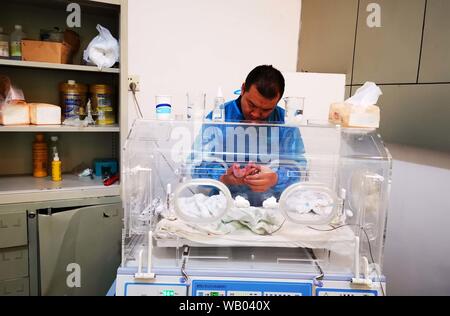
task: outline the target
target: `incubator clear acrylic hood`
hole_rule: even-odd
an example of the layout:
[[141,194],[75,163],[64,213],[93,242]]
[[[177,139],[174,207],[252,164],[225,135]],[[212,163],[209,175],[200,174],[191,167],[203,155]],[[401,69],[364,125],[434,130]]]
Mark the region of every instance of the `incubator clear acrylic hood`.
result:
[[[142,256],[152,262],[153,270],[182,268],[183,251],[190,250],[189,269],[251,270],[308,273],[319,270],[324,273],[345,274],[363,274],[362,280],[381,276],[382,260],[391,169],[391,157],[376,131],[342,129],[338,126],[322,125],[294,125],[227,123],[217,123],[206,121],[172,121],[136,120],[124,146],[124,166],[122,172],[125,215],[124,222],[122,267],[133,267],[142,264]],[[247,178],[271,172],[276,173],[276,184],[262,192],[255,186],[249,186]],[[224,175],[231,175],[238,182],[231,184],[225,181]],[[147,249],[152,251],[148,256]]]

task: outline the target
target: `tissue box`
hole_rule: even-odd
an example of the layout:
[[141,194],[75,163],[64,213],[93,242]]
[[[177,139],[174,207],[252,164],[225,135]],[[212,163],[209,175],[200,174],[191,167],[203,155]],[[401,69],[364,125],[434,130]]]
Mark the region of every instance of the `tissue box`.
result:
[[29,108],[28,104],[5,104],[0,107],[0,125],[30,125],[30,119]]
[[55,105],[38,103],[29,103],[30,111],[30,118],[31,124],[38,125],[61,125],[61,108]]
[[343,127],[370,128],[379,128],[380,116],[380,108],[374,105],[368,106],[356,106],[351,104],[345,103],[335,103],[331,105],[329,113],[329,121],[335,124],[339,124]]
[[71,46],[66,43],[62,43],[42,41],[26,40],[22,40],[21,44],[22,50],[22,60],[27,61],[44,62],[65,64],[69,63],[70,59]]

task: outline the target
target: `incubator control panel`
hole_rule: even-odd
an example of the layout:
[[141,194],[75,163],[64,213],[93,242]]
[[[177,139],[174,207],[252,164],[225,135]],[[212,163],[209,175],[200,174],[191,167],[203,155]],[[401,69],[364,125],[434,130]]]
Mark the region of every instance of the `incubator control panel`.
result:
[[312,284],[310,283],[273,282],[249,281],[237,281],[215,280],[194,280],[192,283],[192,296],[312,296]]

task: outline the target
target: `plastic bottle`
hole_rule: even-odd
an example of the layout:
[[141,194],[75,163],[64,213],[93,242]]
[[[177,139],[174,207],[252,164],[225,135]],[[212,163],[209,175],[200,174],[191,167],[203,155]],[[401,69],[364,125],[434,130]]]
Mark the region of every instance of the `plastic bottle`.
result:
[[224,99],[221,87],[220,88],[219,86],[217,95],[214,101],[214,107],[212,115],[212,120],[218,122],[224,122],[225,120],[225,112],[224,107],[225,99]]
[[59,158],[59,157],[58,153],[55,153],[54,156],[52,163],[52,181],[56,181],[57,182],[62,181],[62,170],[61,166],[62,164]]
[[1,26],[0,29],[0,59],[8,59],[9,57],[9,41],[10,41],[9,37],[10,36],[5,33],[4,34],[4,30]]
[[52,161],[55,154],[61,155],[60,154],[59,149],[59,145],[58,140],[59,140],[58,136],[51,136],[50,138],[49,155],[50,160],[49,163],[51,164]]
[[44,138],[44,134],[37,134],[34,141],[32,146],[33,156],[33,176],[38,178],[47,177],[48,173],[47,171],[48,163],[48,146]]
[[22,60],[22,55],[21,42],[26,36],[26,35],[22,30],[22,26],[20,25],[15,25],[15,30],[11,33],[10,40],[10,58],[13,59],[18,60]]

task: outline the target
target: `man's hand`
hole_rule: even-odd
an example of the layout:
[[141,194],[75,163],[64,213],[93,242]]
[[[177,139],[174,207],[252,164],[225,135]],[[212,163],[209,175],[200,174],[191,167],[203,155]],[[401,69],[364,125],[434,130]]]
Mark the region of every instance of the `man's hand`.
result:
[[250,175],[244,178],[244,183],[250,187],[253,192],[265,192],[274,186],[278,183],[278,175],[269,168],[265,166],[260,166],[260,172],[254,175]]
[[245,185],[243,177],[236,177],[235,174],[235,167],[230,167],[227,171],[225,175],[223,175],[220,177],[220,181],[226,185]]

